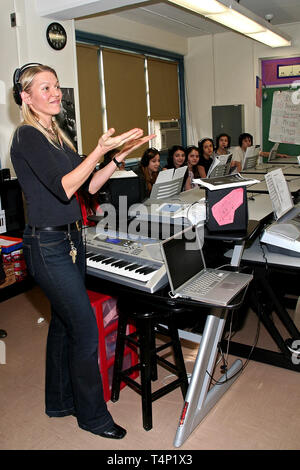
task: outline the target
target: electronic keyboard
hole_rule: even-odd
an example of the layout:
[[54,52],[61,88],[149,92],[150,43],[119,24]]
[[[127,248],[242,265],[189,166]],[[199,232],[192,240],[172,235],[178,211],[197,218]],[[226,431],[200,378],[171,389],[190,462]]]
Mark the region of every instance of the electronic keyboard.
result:
[[88,274],[143,291],[151,293],[155,292],[166,285],[168,281],[165,266],[161,255],[159,242],[151,240],[134,240],[127,238],[110,237],[101,235],[100,239],[96,236],[88,232],[86,238],[86,261]]

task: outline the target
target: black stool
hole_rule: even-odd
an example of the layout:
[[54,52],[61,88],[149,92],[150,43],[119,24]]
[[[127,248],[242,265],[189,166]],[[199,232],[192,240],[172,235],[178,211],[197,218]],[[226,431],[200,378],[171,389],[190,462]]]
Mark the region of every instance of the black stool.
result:
[[[134,390],[142,396],[142,403],[143,426],[146,431],[152,429],[152,402],[170,392],[180,386],[184,398],[188,388],[188,381],[177,328],[172,320],[173,318],[173,313],[169,308],[162,311],[152,311],[150,306],[135,304],[135,307],[130,307],[125,303],[119,302],[118,307],[119,313],[118,330],[116,344],[112,386],[111,399],[114,402],[118,401],[120,392],[120,384],[123,381]],[[157,363],[177,374],[178,378],[154,392],[151,391],[151,381],[157,380]],[[122,370],[125,342],[130,346],[139,347],[139,363],[125,370]],[[171,363],[157,353],[171,346],[173,347],[174,359],[175,364]],[[156,348],[156,334],[161,334],[169,337],[170,341]],[[140,370],[140,384],[128,376],[136,370]],[[136,329],[134,333],[126,335],[126,329],[128,324],[134,322]]]

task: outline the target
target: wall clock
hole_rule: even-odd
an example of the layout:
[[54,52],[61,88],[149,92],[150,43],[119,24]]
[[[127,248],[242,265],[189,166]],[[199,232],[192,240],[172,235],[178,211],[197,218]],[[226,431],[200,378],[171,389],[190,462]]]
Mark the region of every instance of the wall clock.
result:
[[46,32],[46,36],[48,43],[53,49],[57,50],[61,50],[65,47],[67,40],[67,34],[63,26],[56,22],[52,22],[48,27]]

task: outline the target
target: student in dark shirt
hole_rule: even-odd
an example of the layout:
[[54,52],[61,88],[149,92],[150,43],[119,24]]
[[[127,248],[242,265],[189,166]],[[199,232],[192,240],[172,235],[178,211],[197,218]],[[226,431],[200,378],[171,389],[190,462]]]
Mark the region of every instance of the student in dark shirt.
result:
[[185,151],[187,159],[188,169],[189,173],[189,177],[190,187],[192,188],[197,187],[197,184],[193,183],[193,179],[199,179],[200,177],[199,171],[198,169],[200,154],[199,156],[199,151],[198,147],[194,146],[188,146]]
[[229,135],[225,133],[221,133],[223,134],[219,134],[216,138],[216,143],[215,150],[214,154],[218,156],[219,155],[227,155],[231,152],[229,150],[231,143],[231,139]]
[[148,148],[144,153],[142,157],[138,169],[134,172],[139,176],[140,184],[141,200],[145,199],[145,198],[150,196],[152,187],[156,180],[160,169],[160,154],[158,150],[154,148]]
[[200,156],[198,166],[199,171],[201,179],[202,178],[206,178],[207,174],[208,171],[213,161],[213,153],[214,149],[213,140],[209,138],[205,138],[200,141],[199,142],[199,148]]
[[[168,152],[168,156],[166,165],[163,169],[163,170],[172,169],[176,169],[185,166],[187,166],[187,158],[185,153],[185,149],[180,145],[175,145],[170,148]],[[188,169],[187,169],[183,179],[182,190],[192,189],[191,188],[191,187],[188,176]]]
[[[98,332],[96,320],[84,283],[85,263],[84,248],[81,231],[81,211],[75,194],[82,185],[92,194],[96,193],[130,152],[148,141],[151,137],[142,137],[143,130],[133,129],[113,138],[114,128],[102,135],[94,149],[83,161],[76,152],[72,143],[59,128],[54,116],[59,113],[62,95],[56,73],[52,68],[39,64],[27,64],[14,73],[14,97],[17,104],[21,106],[24,120],[14,134],[11,149],[11,159],[26,199],[28,210],[28,224],[24,230],[23,249],[28,270],[46,294],[51,304],[51,320],[48,334],[46,360],[46,414],[50,417],[76,416],[79,427],[102,437],[120,439],[126,435],[125,429],[115,424],[104,400],[101,377],[98,362]],[[93,173],[96,165],[106,152],[122,145],[121,150],[105,168]]]

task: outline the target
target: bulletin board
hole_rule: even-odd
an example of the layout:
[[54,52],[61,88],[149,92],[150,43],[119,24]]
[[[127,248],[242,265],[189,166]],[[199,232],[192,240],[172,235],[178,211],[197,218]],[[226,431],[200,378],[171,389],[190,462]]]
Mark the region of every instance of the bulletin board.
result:
[[[262,111],[263,131],[263,151],[269,151],[276,141],[282,142],[279,146],[278,153],[289,154],[287,155],[295,156],[300,154],[300,103],[295,107],[290,108],[286,103],[284,105],[284,97],[287,97],[287,93],[293,93],[290,87],[273,87],[263,89]],[[297,128],[295,133],[297,137],[289,135],[289,131],[293,127],[291,119]],[[287,143],[281,141],[285,141],[292,140],[292,137],[294,138],[295,144]],[[281,134],[278,130],[281,126],[286,132]],[[272,137],[279,137],[279,139],[274,141]],[[275,108],[273,108],[273,103],[275,103]],[[277,119],[277,124],[275,121],[275,116]],[[287,138],[280,137],[281,136],[286,136]]]

